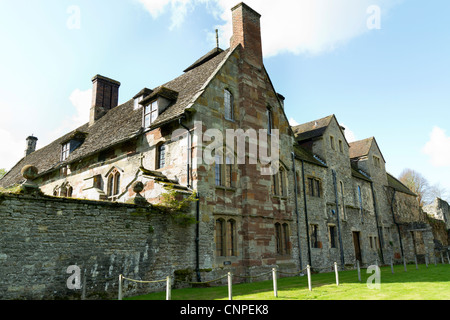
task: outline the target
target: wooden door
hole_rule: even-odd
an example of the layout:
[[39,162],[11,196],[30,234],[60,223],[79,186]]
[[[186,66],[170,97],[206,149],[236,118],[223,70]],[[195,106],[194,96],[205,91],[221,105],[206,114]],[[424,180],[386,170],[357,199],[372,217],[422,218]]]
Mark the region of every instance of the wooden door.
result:
[[353,240],[355,251],[355,255],[356,259],[362,263],[361,247],[360,242],[360,232],[353,232]]

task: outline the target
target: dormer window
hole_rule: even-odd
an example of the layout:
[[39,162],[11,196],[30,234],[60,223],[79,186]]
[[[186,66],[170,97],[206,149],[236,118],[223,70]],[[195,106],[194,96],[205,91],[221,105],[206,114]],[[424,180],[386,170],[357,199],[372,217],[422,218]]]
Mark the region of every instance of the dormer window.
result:
[[61,161],[64,161],[69,157],[70,153],[70,142],[68,142],[62,145],[62,150]]
[[68,159],[69,155],[77,149],[85,140],[87,136],[87,133],[82,132],[78,131],[74,131],[61,145],[62,145],[61,152],[61,161],[64,161]]
[[159,114],[158,105],[157,99],[144,108],[144,127],[148,129],[157,118]]
[[134,110],[136,110],[140,107],[139,103],[143,100],[144,96],[139,96],[139,97],[134,99]]

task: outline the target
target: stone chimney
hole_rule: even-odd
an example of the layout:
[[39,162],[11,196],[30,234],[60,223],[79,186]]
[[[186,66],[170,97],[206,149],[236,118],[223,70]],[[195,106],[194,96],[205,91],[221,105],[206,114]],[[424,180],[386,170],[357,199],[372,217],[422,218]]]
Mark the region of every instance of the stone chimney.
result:
[[118,106],[119,90],[120,82],[104,77],[100,75],[96,75],[92,80],[93,84],[92,101],[92,107],[91,105],[89,124],[91,126],[99,119],[105,115],[108,111]]
[[231,39],[231,49],[233,49],[240,44],[241,44],[244,49],[245,57],[251,62],[259,66],[263,66],[263,60],[262,47],[260,21],[261,15],[242,2],[231,9],[232,11],[233,35]]
[[26,144],[25,157],[32,153],[36,150],[36,146],[37,144],[38,138],[37,138],[33,136],[29,136],[26,140],[27,143]]

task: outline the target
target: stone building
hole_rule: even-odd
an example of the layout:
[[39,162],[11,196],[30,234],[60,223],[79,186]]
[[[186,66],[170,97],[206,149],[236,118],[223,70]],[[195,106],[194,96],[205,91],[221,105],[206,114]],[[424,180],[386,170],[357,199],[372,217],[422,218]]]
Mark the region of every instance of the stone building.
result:
[[[276,265],[282,270],[296,272],[309,264],[317,268],[327,267],[336,261],[343,265],[354,265],[357,259],[363,264],[388,263],[392,257],[399,263],[404,256],[407,260],[433,251],[432,234],[417,203],[415,195],[386,171],[384,158],[374,138],[352,143],[347,142],[343,129],[334,115],[294,127],[290,126],[284,111],[284,97],[276,91],[264,66],[261,42],[260,15],[242,2],[233,8],[233,35],[229,49],[215,48],[188,67],[180,77],[152,89],[144,88],[125,103],[118,105],[120,82],[100,75],[93,77],[93,95],[90,119],[86,124],[58,139],[42,149],[36,150],[36,137],[30,137],[25,156],[0,181],[0,186],[6,187],[23,182],[20,170],[26,165],[34,165],[40,172],[34,181],[47,196],[128,203],[135,195],[132,185],[142,181],[144,188],[140,194],[150,203],[157,204],[168,185],[187,195],[197,191],[198,203],[192,207],[192,213],[197,219],[195,243],[197,275],[200,269],[221,270],[224,266],[232,268],[238,273],[250,275]],[[276,160],[268,164],[254,157],[255,147],[263,140],[267,140],[269,146],[279,145]],[[224,144],[210,153],[214,162],[204,160],[215,132],[225,138],[229,131],[234,132],[233,142]],[[246,142],[245,154],[239,152],[239,140],[244,136]],[[276,169],[274,174],[265,174],[268,168]]]

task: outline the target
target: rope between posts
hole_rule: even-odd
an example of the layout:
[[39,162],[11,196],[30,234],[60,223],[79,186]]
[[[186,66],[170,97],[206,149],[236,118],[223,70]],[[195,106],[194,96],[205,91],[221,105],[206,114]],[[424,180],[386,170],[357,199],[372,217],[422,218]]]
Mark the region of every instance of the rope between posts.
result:
[[150,281],[145,281],[130,279],[122,276],[122,279],[125,280],[126,280],[138,283],[147,283],[145,284],[154,283],[158,283],[165,282],[168,280],[166,279],[162,280]]
[[257,278],[270,274],[272,274],[272,271],[269,271],[271,272],[267,272],[256,276],[241,276],[237,275],[234,277],[243,278],[251,279],[253,278]]
[[185,281],[183,280],[175,279],[175,282],[181,282],[190,284],[199,285],[206,284],[218,281],[223,279],[227,277],[229,275],[225,275],[221,277],[216,279],[204,282],[195,282]]

